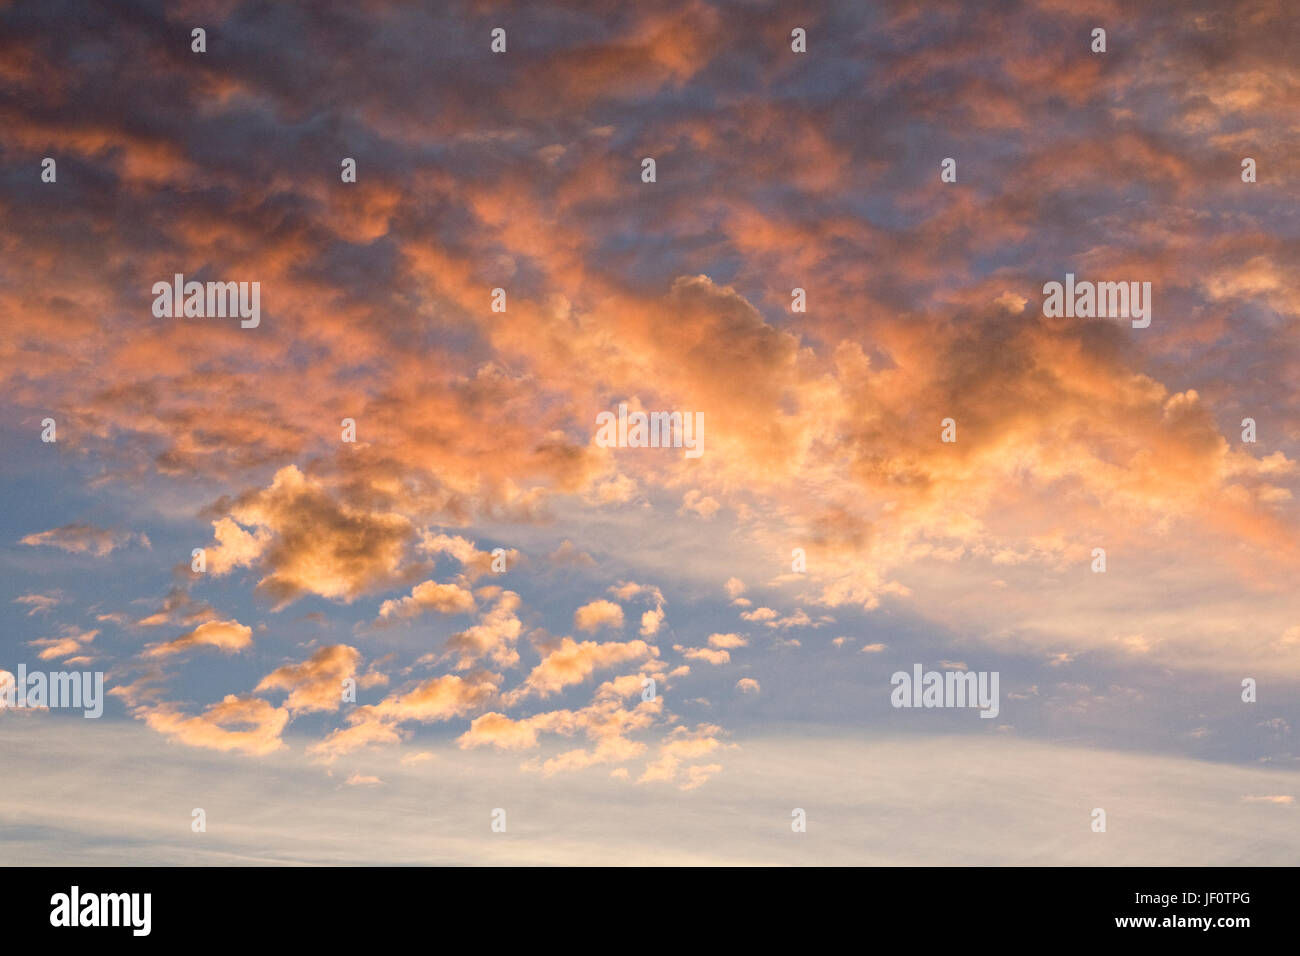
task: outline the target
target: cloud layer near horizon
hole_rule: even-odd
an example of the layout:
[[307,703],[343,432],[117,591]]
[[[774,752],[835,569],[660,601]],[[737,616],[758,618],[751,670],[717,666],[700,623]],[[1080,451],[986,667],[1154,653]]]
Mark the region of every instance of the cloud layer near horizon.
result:
[[[143,865],[385,864],[634,865],[1290,865],[1300,851],[1295,822],[1296,773],[1001,739],[976,742],[946,737],[857,741],[815,730],[755,738],[709,786],[687,791],[646,791],[630,802],[620,782],[601,775],[520,780],[512,760],[451,749],[427,760],[402,761],[396,749],[375,750],[352,772],[323,776],[299,755],[262,767],[231,755],[179,753],[137,727],[101,723],[88,735],[62,735],[48,719],[41,728],[0,727],[0,756],[27,769],[0,793],[0,815],[24,821],[0,837],[6,861],[14,865],[102,865],[122,862],[127,840],[133,862]],[[146,781],[124,779],[116,762],[148,763],[154,771]],[[1107,810],[1107,832],[1091,830],[1093,808]],[[194,807],[205,810],[207,832],[189,830]],[[806,833],[790,831],[794,809],[806,811]],[[493,810],[506,811],[506,833],[491,831]],[[32,742],[50,759],[22,764]],[[83,800],[90,780],[97,800]]]

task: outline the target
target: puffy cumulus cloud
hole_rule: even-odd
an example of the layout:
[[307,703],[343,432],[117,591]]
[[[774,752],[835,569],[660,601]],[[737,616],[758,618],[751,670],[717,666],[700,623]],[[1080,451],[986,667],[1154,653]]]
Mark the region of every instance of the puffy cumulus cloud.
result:
[[666,617],[665,600],[660,588],[652,585],[643,585],[632,582],[622,582],[609,588],[610,593],[620,600],[626,601],[638,598],[653,604],[652,608],[642,613],[640,620],[640,633],[642,637],[652,637],[658,633]]
[[245,530],[229,517],[224,517],[212,522],[216,546],[205,550],[205,560],[214,576],[223,576],[238,568],[250,566],[259,560],[274,535],[268,528],[258,528],[255,533]]
[[446,644],[446,651],[457,657],[456,670],[467,670],[486,657],[499,667],[512,667],[520,661],[515,646],[522,631],[522,623],[516,613],[521,605],[519,595],[514,592],[494,587],[484,587],[477,593],[485,600],[495,600],[496,604],[481,616],[479,623],[450,637]]
[[136,542],[148,550],[152,544],[146,534],[100,528],[86,523],[74,523],[45,531],[29,534],[20,539],[20,543],[30,546],[49,546],[73,553],[88,554],[101,558]]
[[564,637],[556,644],[546,649],[540,663],[532,670],[519,687],[506,696],[511,703],[532,695],[546,697],[558,692],[567,686],[583,682],[597,670],[658,655],[658,648],[641,640],[601,643],[590,641],[578,642],[569,637]]
[[640,634],[645,637],[651,637],[657,634],[666,616],[664,609],[660,606],[643,612],[641,619]]
[[783,629],[811,627],[816,628],[835,622],[829,615],[822,615],[815,619],[811,618],[803,609],[798,608],[791,614],[783,616],[778,612],[770,608],[761,607],[752,611],[740,613],[742,620],[754,623],[760,623],[767,627]]
[[369,708],[357,708],[363,715],[394,722],[414,721],[427,722],[441,721],[465,714],[482,706],[496,695],[499,679],[487,672],[475,672],[464,678],[452,674],[435,677],[421,683],[410,692],[393,694]]
[[470,585],[481,577],[494,571],[494,562],[500,562],[500,566],[507,570],[516,567],[521,556],[517,549],[500,549],[500,554],[496,555],[491,551],[480,551],[474,542],[459,535],[436,534],[424,529],[421,533],[418,548],[420,552],[431,555],[450,554],[462,567],[460,581]]
[[748,646],[748,639],[741,635],[734,633],[716,633],[709,636],[707,642],[710,647],[724,649],[731,649]]
[[574,615],[574,627],[579,630],[591,632],[603,627],[618,629],[622,627],[624,619],[624,613],[621,606],[613,602],[602,599],[597,599],[577,609]]
[[237,653],[252,644],[252,629],[232,619],[209,621],[171,641],[150,645],[141,654],[147,658],[156,658],[170,656],[197,647],[207,646],[216,648],[224,653]]
[[[624,700],[630,697],[644,694],[647,688],[647,680],[652,679],[658,684],[666,679],[662,670],[652,667],[640,673],[623,675],[604,682],[598,687],[593,699],[597,701],[616,700]],[[658,661],[648,661],[647,664],[656,664]]]
[[490,712],[474,718],[469,729],[458,740],[458,745],[465,750],[483,746],[492,746],[506,750],[517,750],[532,749],[538,745],[538,728],[544,729],[555,724],[550,715],[526,719],[516,720],[497,712]]
[[281,734],[290,717],[288,709],[275,707],[260,698],[229,695],[197,716],[186,716],[175,704],[139,705],[133,713],[151,728],[187,745],[223,751],[237,751],[252,755],[268,754],[282,747]]
[[639,584],[635,582],[623,581],[609,587],[609,593],[620,600],[627,601],[640,597],[650,600],[657,604],[664,604],[664,598],[661,590],[656,586]]
[[663,717],[662,698],[638,701],[633,707],[626,707],[623,700],[640,690],[646,674],[623,676],[602,684],[589,706],[576,710],[556,710],[516,719],[497,712],[480,715],[457,741],[462,750],[488,746],[503,750],[530,750],[540,746],[539,733],[552,733],[566,736],[585,735],[591,747],[565,751],[544,761],[528,760],[522,768],[549,776],[557,773],[577,771],[593,766],[632,759],[645,752],[646,745],[631,735],[656,725]]
[[[277,471],[270,487],[244,493],[228,505],[228,521],[216,523],[218,545],[211,558],[212,573],[221,575],[243,564],[257,563],[269,571],[256,586],[281,607],[308,593],[349,602],[366,592],[398,582],[407,544],[415,532],[409,519],[397,513],[369,511],[351,507],[291,465]],[[255,528],[255,534],[242,529],[240,525]]]
[[447,614],[472,613],[476,608],[473,593],[456,583],[443,584],[430,580],[415,586],[409,596],[396,600],[385,600],[381,606],[377,624],[395,618],[408,618],[417,616],[429,610]]
[[728,650],[708,648],[692,648],[679,645],[673,645],[673,649],[689,660],[698,660],[717,665],[729,663],[731,658]]
[[255,692],[286,689],[289,693],[284,705],[293,715],[317,711],[338,711],[343,700],[343,681],[354,678],[361,659],[360,651],[352,647],[340,644],[322,647],[305,661],[279,668],[264,677],[254,688]]
[[761,687],[759,682],[752,678],[741,678],[735,685],[736,689],[743,694],[756,694],[760,693]]
[[356,750],[382,744],[395,744],[404,739],[405,733],[401,725],[408,722],[432,723],[445,721],[471,713],[484,707],[498,694],[499,677],[486,671],[476,671],[463,678],[452,673],[424,680],[408,691],[393,692],[376,704],[357,707],[349,713],[347,719],[349,726],[335,729],[322,740],[310,746],[306,752],[329,761]]

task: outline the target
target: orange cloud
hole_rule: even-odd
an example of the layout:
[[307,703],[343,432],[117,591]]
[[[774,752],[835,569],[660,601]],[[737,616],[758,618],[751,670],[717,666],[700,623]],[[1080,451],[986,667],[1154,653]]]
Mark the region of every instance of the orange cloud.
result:
[[194,647],[205,646],[215,647],[224,653],[237,653],[252,644],[252,629],[232,619],[223,621],[217,620],[207,622],[171,641],[150,645],[141,654],[147,658],[156,658],[176,654]]
[[580,607],[575,611],[574,620],[575,629],[591,632],[603,627],[618,629],[623,626],[623,609],[617,604],[608,600],[598,599]]
[[149,727],[187,745],[225,751],[237,751],[253,755],[265,755],[283,747],[280,736],[290,717],[288,709],[277,708],[258,698],[227,695],[222,701],[211,706],[202,715],[186,716],[172,704],[137,707],[136,716],[142,718]]
[[343,681],[354,677],[361,660],[361,653],[348,645],[332,645],[320,648],[309,659],[298,664],[282,667],[265,676],[253,689],[257,692],[272,690],[289,690],[284,706],[294,715],[318,711],[338,711],[343,699]]
[[565,687],[585,680],[598,669],[610,667],[628,661],[657,656],[658,649],[642,640],[619,643],[577,642],[566,636],[555,646],[545,652],[541,661],[516,690],[507,697],[512,703],[532,694],[546,697],[558,692]]

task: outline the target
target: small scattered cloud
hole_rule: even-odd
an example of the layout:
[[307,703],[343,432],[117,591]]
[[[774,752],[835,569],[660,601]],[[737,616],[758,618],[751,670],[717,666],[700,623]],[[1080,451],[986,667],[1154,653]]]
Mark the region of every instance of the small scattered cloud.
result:
[[227,654],[236,653],[250,646],[252,642],[252,631],[250,627],[240,624],[236,619],[207,622],[171,641],[150,645],[142,652],[145,658],[155,658],[173,655],[195,647],[213,647]]
[[97,557],[103,557],[134,543],[148,550],[152,547],[147,534],[107,529],[84,523],[74,523],[45,531],[26,535],[19,542],[25,545],[54,547],[72,553],[91,554]]

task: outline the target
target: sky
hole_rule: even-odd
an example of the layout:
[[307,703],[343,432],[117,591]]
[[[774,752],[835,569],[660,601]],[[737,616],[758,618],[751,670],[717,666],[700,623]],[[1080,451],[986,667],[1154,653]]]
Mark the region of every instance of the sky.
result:
[[[0,758],[0,853],[26,863],[1287,864],[1300,858],[1299,474],[1300,24],[1285,2],[778,3],[774,2],[120,3],[9,2],[0,13]],[[4,703],[19,668],[104,675],[103,715]],[[1045,284],[1078,281],[1149,283],[1150,321],[1055,314]],[[897,706],[895,673],[997,675],[996,708]],[[621,409],[702,420],[696,449],[605,442],[600,415]],[[156,286],[257,282],[258,318],[160,311]]]

